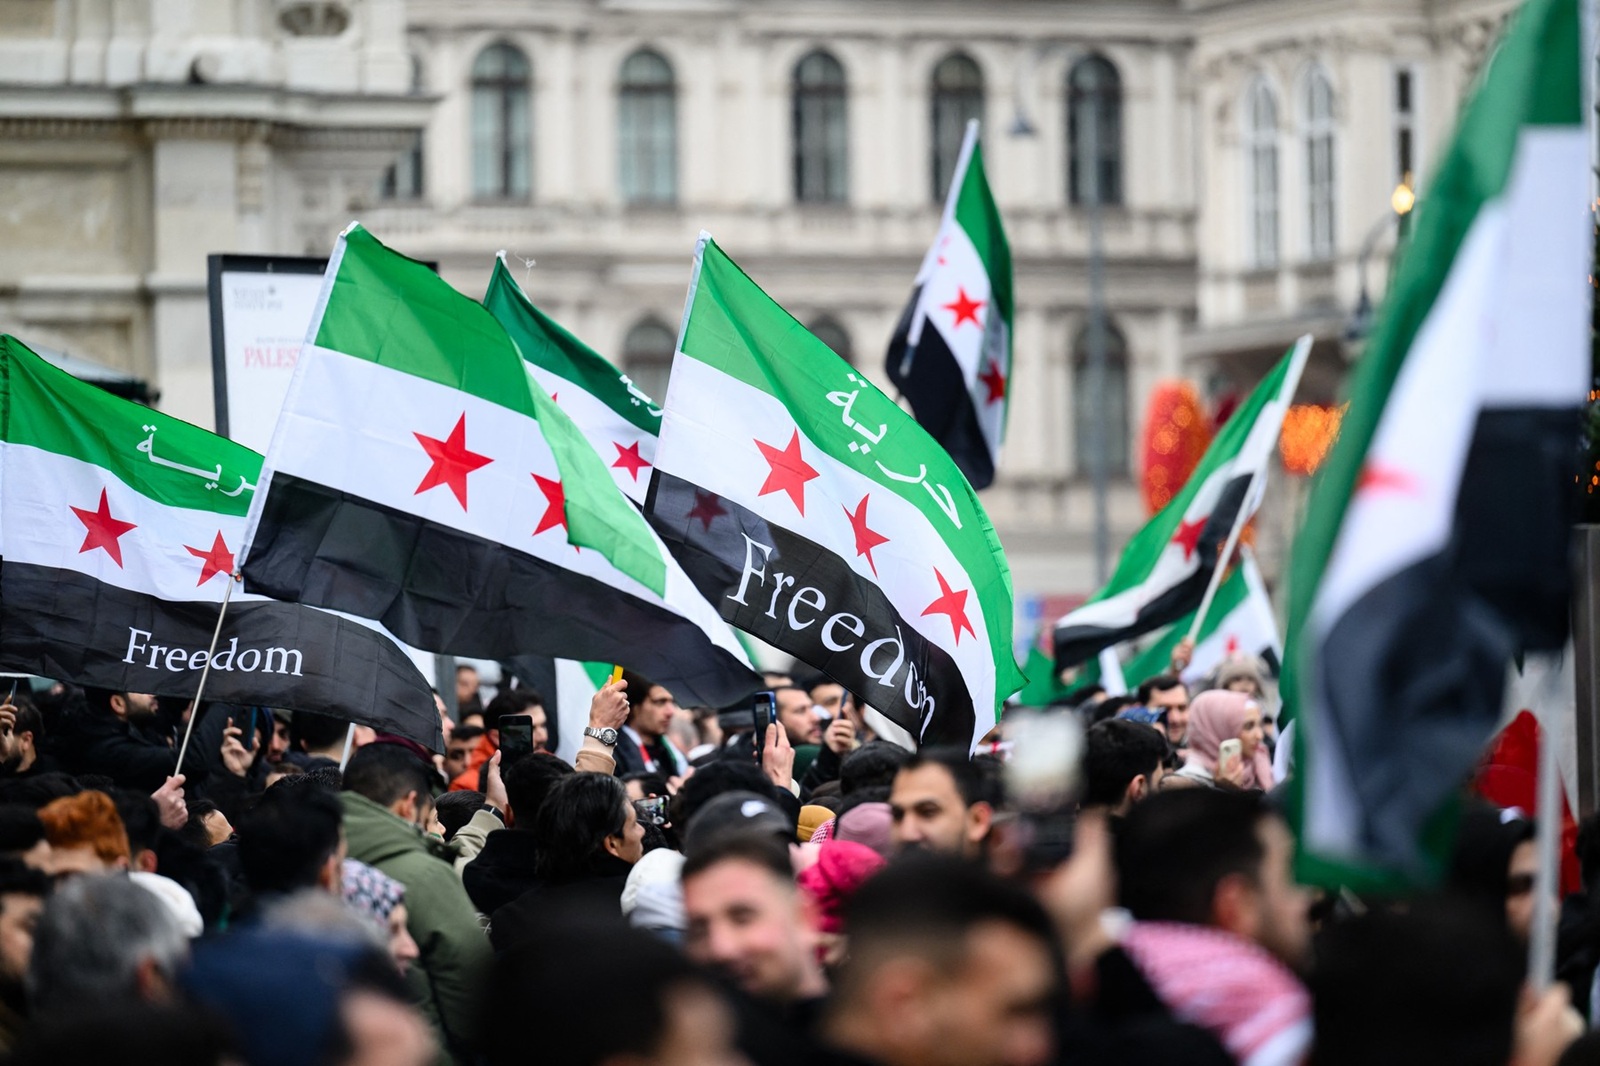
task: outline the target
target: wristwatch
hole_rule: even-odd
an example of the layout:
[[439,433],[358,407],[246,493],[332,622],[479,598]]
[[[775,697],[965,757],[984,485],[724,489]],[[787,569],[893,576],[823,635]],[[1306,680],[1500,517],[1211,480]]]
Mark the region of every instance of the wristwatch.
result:
[[478,809],[481,811],[485,811],[489,812],[504,823],[506,819],[504,813],[499,808],[492,804],[485,802]]
[[596,729],[591,726],[587,726],[582,730],[585,736],[594,738],[607,747],[614,747],[619,739],[619,735],[616,729],[608,727],[601,729]]

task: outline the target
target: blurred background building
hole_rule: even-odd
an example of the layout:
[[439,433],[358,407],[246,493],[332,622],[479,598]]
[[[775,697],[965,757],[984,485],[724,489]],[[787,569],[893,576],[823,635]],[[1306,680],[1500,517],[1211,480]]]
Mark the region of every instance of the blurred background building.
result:
[[[213,420],[205,256],[214,252],[326,255],[342,225],[356,217],[398,250],[433,261],[465,293],[481,294],[496,249],[507,249],[531,297],[657,395],[664,393],[696,233],[704,227],[770,292],[837,351],[883,381],[883,351],[936,222],[967,118],[982,118],[988,167],[1016,257],[1015,386],[1001,479],[983,495],[1011,559],[1024,630],[1075,602],[1096,586],[1089,446],[1095,418],[1105,419],[1112,549],[1145,518],[1139,487],[1144,400],[1160,380],[1189,377],[1214,404],[1247,389],[1302,331],[1318,341],[1301,399],[1331,401],[1384,284],[1398,184],[1421,181],[1512,0],[450,0],[0,0],[0,326],[35,345],[119,370],[159,391],[162,408],[205,425]],[[1098,176],[1108,337],[1105,399],[1088,388],[1089,167]],[[1268,574],[1275,572],[1298,489],[1282,476],[1257,533]]]

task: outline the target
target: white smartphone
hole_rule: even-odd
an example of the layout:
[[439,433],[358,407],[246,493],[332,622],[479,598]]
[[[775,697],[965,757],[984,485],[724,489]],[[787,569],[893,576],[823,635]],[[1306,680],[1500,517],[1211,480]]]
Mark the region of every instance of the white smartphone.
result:
[[1232,765],[1237,763],[1241,757],[1241,741],[1237,738],[1229,738],[1220,742],[1218,756],[1218,778],[1224,777]]

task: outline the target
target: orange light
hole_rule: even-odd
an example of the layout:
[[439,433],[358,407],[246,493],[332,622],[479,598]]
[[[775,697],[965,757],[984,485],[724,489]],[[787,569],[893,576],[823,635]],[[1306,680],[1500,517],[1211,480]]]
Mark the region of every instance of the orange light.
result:
[[1143,437],[1141,485],[1146,505],[1151,515],[1164,507],[1183,487],[1210,443],[1211,431],[1196,388],[1190,381],[1161,381],[1153,388],[1148,402]]
[[1347,405],[1336,407],[1308,404],[1291,406],[1284,419],[1279,442],[1279,451],[1285,468],[1289,473],[1299,476],[1309,476],[1319,468],[1337,437]]

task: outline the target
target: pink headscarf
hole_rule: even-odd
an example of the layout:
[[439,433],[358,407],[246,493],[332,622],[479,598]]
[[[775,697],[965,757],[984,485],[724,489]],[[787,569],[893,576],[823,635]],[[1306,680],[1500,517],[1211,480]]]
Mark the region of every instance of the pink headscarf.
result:
[[[1259,713],[1259,707],[1254,699],[1242,693],[1216,689],[1200,693],[1191,703],[1187,732],[1190,760],[1200,764],[1215,777],[1218,770],[1219,747],[1222,741],[1237,737],[1243,724],[1252,713]],[[1243,758],[1244,788],[1269,790],[1274,784],[1271,761],[1264,743],[1258,745],[1253,758]]]

